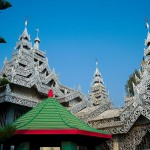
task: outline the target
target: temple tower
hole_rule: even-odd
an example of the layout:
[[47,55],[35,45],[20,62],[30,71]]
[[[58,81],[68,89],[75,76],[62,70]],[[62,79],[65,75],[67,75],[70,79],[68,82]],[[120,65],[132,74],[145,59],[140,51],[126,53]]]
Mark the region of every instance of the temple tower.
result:
[[107,92],[105,87],[104,84],[102,76],[98,68],[98,62],[96,62],[96,69],[94,74],[92,83],[91,88],[91,92],[89,93],[89,97],[90,105],[92,106],[96,106],[106,102],[107,100],[108,102],[109,96],[108,92]]
[[99,129],[103,129],[112,133],[114,135],[113,136],[112,140],[108,141],[106,145],[112,150],[117,150],[115,149],[124,150],[133,150],[150,149],[150,144],[149,140],[150,136],[150,35],[148,22],[146,22],[147,30],[148,30],[147,37],[145,41],[144,58],[141,64],[139,72],[139,76],[134,75],[136,76],[135,77],[136,82],[131,84],[133,84],[134,95],[132,95],[128,94],[125,98],[125,106],[121,108],[107,110],[102,113],[98,116],[89,120],[88,123],[92,126]]
[[[134,101],[136,101],[133,99],[139,99],[139,95],[141,95],[145,100],[145,98],[150,99],[148,98],[150,87],[150,35],[148,22],[146,23],[147,31],[147,39],[146,37],[145,41],[144,56],[142,61],[141,66],[139,70],[139,73],[140,77],[135,76],[136,83],[135,84],[133,83],[134,96],[126,96],[125,99],[125,105],[129,105]],[[142,102],[145,103],[145,101]]]
[[[71,111],[75,113],[81,110],[86,107],[87,103],[86,97],[79,91],[76,91],[61,84],[59,80],[59,76],[52,70],[50,68],[48,63],[48,59],[43,51],[39,49],[40,45],[39,31],[37,28],[37,36],[34,41],[34,46],[30,41],[30,36],[27,29],[28,25],[27,19],[25,22],[25,27],[22,34],[20,35],[19,40],[16,44],[15,49],[13,52],[11,60],[5,59],[3,67],[0,76],[5,78],[9,80],[10,84],[5,85],[7,86],[0,87],[0,122],[1,120],[0,126],[3,126],[6,122],[6,120],[10,120],[7,122],[10,122],[17,118],[33,107],[38,103],[45,99],[48,91],[51,89],[53,90],[55,97],[60,103],[66,107]],[[8,118],[6,114],[12,114],[12,116]],[[6,107],[4,110],[2,105],[5,105]],[[8,105],[10,106],[8,109]]]
[[98,62],[96,62],[96,69],[94,73],[93,79],[92,81],[91,90],[88,97],[88,103],[86,108],[78,112],[76,115],[86,122],[87,122],[93,118],[97,117],[99,115],[105,111],[113,108],[113,104],[109,97],[109,95],[105,88],[102,76],[98,68]]

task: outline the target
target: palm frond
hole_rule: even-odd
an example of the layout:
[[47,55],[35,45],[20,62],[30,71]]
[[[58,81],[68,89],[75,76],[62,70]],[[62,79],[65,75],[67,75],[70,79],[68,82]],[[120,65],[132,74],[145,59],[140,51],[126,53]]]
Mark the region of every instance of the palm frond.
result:
[[13,136],[16,130],[16,127],[13,125],[7,125],[2,128],[0,128],[0,141],[1,143],[5,142],[5,141]]

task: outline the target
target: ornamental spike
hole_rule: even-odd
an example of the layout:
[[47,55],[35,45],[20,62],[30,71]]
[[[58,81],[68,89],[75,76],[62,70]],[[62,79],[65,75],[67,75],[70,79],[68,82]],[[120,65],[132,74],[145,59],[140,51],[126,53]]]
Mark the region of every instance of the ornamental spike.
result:
[[148,19],[149,18],[145,17],[146,25],[147,30],[149,31],[149,26]]
[[50,89],[48,93],[48,98],[54,97],[53,91]]
[[25,27],[27,27],[28,23],[28,21],[27,16],[25,22]]

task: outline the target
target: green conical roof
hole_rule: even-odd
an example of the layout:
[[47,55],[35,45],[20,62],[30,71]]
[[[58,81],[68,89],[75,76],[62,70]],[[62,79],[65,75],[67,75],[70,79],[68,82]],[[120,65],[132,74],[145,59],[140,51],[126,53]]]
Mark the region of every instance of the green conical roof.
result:
[[99,130],[96,129],[89,126],[85,123],[75,116],[69,111],[64,107],[57,101],[53,98],[47,98],[47,99],[40,103],[38,105],[28,112],[14,122],[14,125],[16,125],[17,130],[47,130],[70,129],[76,129],[83,130],[100,133],[104,134],[108,134],[106,132]]

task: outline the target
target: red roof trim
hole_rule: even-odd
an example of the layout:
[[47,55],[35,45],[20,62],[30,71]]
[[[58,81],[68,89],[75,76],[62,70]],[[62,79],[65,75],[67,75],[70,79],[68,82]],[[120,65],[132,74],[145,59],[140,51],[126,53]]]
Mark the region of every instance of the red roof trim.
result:
[[106,134],[94,132],[84,130],[72,129],[62,129],[58,130],[60,129],[56,130],[55,129],[53,130],[18,130],[14,133],[17,134],[22,134],[31,135],[40,134],[38,135],[42,134],[49,135],[47,134],[52,135],[56,134],[65,135],[83,135],[96,137],[105,138],[112,138],[112,135],[110,134]]

